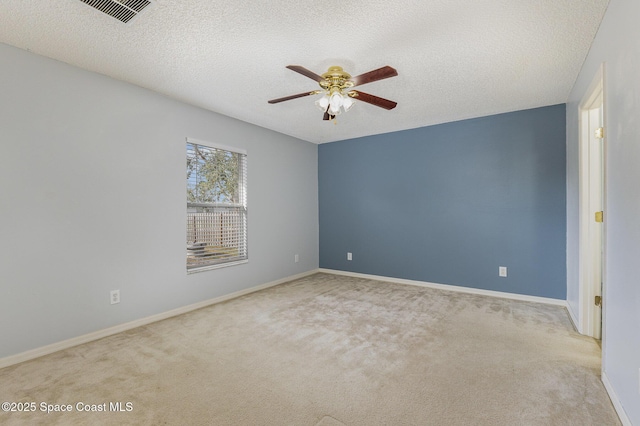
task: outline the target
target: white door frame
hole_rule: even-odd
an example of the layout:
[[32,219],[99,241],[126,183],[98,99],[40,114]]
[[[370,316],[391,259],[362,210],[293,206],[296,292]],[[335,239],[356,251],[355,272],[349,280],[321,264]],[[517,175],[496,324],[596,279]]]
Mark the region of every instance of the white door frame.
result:
[[[580,333],[600,339],[604,339],[604,327],[606,298],[604,297],[605,279],[605,269],[606,191],[606,139],[600,140],[595,139],[595,128],[604,127],[606,136],[604,94],[604,64],[601,65],[579,106],[579,247],[579,327]],[[594,216],[597,210],[605,210],[605,223],[596,224]],[[603,297],[602,309],[594,305],[594,298],[598,295]]]

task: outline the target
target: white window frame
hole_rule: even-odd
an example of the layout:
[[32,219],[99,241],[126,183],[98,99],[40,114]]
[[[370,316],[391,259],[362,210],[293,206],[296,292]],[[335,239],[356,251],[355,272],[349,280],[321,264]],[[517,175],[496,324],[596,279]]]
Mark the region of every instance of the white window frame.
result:
[[[187,274],[197,273],[209,270],[248,263],[248,221],[247,198],[247,151],[243,149],[188,137],[185,142],[185,147],[189,144],[197,145],[203,147],[235,153],[244,156],[242,163],[243,165],[243,175],[241,192],[242,192],[240,203],[191,203],[187,201],[187,219],[185,223],[187,234],[187,251],[185,263],[186,263]],[[198,266],[189,267],[188,262],[190,251],[193,256],[194,244],[189,242],[189,222],[193,219],[190,215],[189,209],[215,209],[217,208],[228,208],[241,209],[240,221],[243,221],[244,237],[244,254],[241,259],[226,260],[220,259]]]

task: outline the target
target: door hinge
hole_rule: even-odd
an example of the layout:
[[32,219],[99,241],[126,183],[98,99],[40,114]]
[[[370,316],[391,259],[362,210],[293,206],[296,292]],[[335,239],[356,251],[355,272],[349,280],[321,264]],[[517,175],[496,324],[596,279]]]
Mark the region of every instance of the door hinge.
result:
[[595,222],[602,223],[603,221],[603,211],[598,211],[600,212],[595,212]]
[[595,130],[595,138],[599,139],[603,139],[604,137],[604,128],[602,127],[600,127]]
[[599,307],[603,306],[602,305],[602,297],[600,296],[595,296],[594,301],[595,305]]

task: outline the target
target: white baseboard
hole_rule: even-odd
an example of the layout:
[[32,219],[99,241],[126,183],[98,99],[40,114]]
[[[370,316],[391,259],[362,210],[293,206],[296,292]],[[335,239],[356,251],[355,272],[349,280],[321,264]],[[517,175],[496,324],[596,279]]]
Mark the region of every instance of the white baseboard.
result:
[[232,299],[254,292],[275,286],[319,272],[318,268],[309,271],[277,280],[253,287],[218,297],[199,302],[154,315],[104,329],[27,351],[6,357],[0,359],[0,368],[6,367],[30,360],[75,346],[93,341],[125,331],[192,311],[208,306]]
[[623,426],[633,426],[622,405],[619,400],[615,391],[608,378],[608,377],[603,370],[601,374],[601,379],[607,392],[614,407]]
[[569,316],[574,327],[574,328],[578,333],[583,334],[580,329],[578,319],[570,305],[567,301],[567,310],[569,314]]
[[420,281],[373,275],[321,268],[317,272],[321,272],[339,275],[397,283],[438,289],[480,295],[524,301],[548,304],[566,307],[569,306],[565,300],[525,295],[466,287]]

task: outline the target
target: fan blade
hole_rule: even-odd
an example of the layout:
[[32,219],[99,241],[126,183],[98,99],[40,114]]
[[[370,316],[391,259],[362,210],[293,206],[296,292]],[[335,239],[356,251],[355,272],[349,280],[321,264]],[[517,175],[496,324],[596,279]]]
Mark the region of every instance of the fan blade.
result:
[[361,85],[388,78],[393,77],[398,75],[397,71],[393,68],[389,66],[385,66],[380,68],[360,75],[352,78],[351,81],[353,81],[355,87],[356,86]]
[[303,97],[316,94],[318,92],[316,91],[310,91],[312,92],[307,92],[301,93],[294,95],[289,96],[271,100],[268,101],[268,103],[273,104],[285,101]]
[[355,99],[380,107],[385,109],[390,110],[396,107],[397,103],[393,101],[362,92],[353,90],[348,93],[355,93]]
[[324,81],[324,78],[317,74],[301,66],[297,65],[288,65],[286,68],[301,74],[318,82]]

